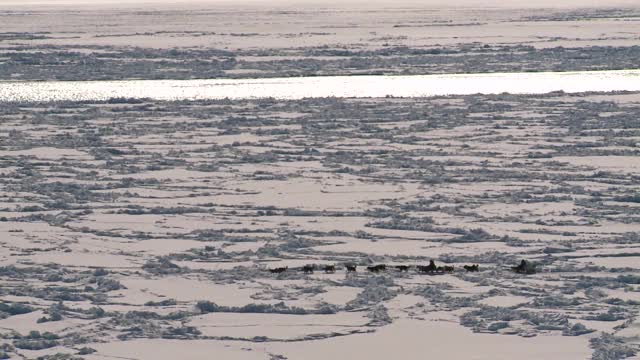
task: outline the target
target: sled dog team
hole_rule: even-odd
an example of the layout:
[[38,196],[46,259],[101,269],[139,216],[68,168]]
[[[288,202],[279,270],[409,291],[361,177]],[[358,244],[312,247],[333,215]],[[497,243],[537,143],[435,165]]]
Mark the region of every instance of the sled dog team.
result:
[[[389,267],[400,272],[409,272],[410,269],[415,268],[418,273],[425,274],[436,274],[453,273],[455,270],[454,266],[446,265],[438,266],[431,259],[428,265],[397,265],[389,266],[382,264],[366,266],[367,272],[376,273],[385,272]],[[298,269],[306,274],[312,274],[316,270],[328,273],[335,273],[337,268],[336,265],[329,265],[317,266],[313,264],[307,264]],[[520,264],[511,268],[512,271],[521,274],[530,274],[535,273],[535,265],[525,260],[521,260]],[[464,265],[463,268],[467,272],[479,272],[480,268],[477,263],[472,265]],[[270,273],[279,274],[288,271],[288,266],[280,267],[268,269]],[[345,264],[344,268],[348,273],[353,272],[357,272],[357,265],[353,264]]]

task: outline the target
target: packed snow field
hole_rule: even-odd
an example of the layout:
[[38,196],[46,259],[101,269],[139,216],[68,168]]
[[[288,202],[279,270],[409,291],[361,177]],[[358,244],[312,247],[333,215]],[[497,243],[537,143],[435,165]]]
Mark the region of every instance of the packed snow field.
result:
[[[639,25],[640,21],[640,4],[634,0],[568,1],[478,0],[370,1],[320,1],[305,5],[305,1],[214,1],[215,7],[202,1],[189,6],[172,4],[154,5],[124,0],[118,6],[96,5],[91,1],[81,1],[84,5],[55,6],[29,5],[32,1],[3,0],[0,5],[0,80],[105,80],[128,79],[252,78],[321,75],[387,74],[397,75],[502,72],[640,69]],[[34,0],[46,3],[52,0]]]
[[[618,359],[635,356],[639,348],[640,262],[640,93],[570,95],[554,93],[545,95],[505,95],[399,99],[218,100],[171,102],[119,99],[101,102],[3,103],[0,107],[0,262],[0,328],[3,357],[35,359],[243,359],[390,359],[400,352],[405,360],[438,357],[449,359]],[[535,265],[535,273],[522,274],[511,270],[524,259]],[[432,260],[439,266],[453,266],[453,271],[417,271]],[[463,265],[479,264],[479,272],[466,272]],[[385,264],[387,270],[367,271],[366,267]]]
[[[595,360],[640,359],[640,92],[570,94],[555,92],[541,95],[464,95],[424,98],[227,99],[167,101],[126,96],[58,102],[0,101],[0,358],[56,360],[176,359],[273,360],[319,360],[334,359]],[[640,69],[640,8],[636,0],[446,0],[387,2],[356,0],[321,5],[288,1],[225,1],[185,5],[166,0],[164,5],[94,4],[105,0],[7,0],[0,3],[0,85],[30,80],[242,79],[328,75],[416,75],[433,74]]]

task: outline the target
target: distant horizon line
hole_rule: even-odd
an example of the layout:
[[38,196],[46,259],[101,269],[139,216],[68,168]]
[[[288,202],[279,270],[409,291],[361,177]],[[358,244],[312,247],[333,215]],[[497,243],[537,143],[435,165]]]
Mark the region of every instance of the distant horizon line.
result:
[[281,6],[316,6],[320,7],[333,6],[339,7],[360,6],[370,6],[401,7],[408,6],[431,7],[436,6],[445,8],[468,7],[491,9],[499,8],[508,9],[524,8],[531,9],[552,8],[557,9],[588,8],[635,7],[640,8],[640,3],[635,0],[571,0],[567,1],[547,0],[536,1],[520,0],[399,0],[392,1],[386,0],[290,0],[281,0],[265,2],[264,0],[4,0],[0,5],[0,9],[11,7],[21,7],[44,6],[50,7],[67,6],[113,6],[134,7],[148,5],[156,5],[170,7],[178,7],[186,5],[215,5],[258,6],[266,8],[272,7],[277,8]]

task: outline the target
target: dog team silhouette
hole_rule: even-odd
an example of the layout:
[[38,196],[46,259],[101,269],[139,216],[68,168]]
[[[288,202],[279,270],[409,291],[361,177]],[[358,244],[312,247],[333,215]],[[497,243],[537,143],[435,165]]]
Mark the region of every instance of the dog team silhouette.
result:
[[[385,264],[370,265],[365,267],[366,271],[373,273],[387,272],[388,268],[394,269],[398,272],[404,272],[408,273],[410,269],[415,269],[418,274],[442,274],[455,272],[454,266],[448,265],[437,266],[434,260],[430,260],[429,265],[394,265],[389,267]],[[331,274],[335,273],[337,269],[337,265],[329,265],[317,266],[314,264],[307,264],[297,269],[306,274],[312,274],[316,271],[323,271],[324,273]],[[535,264],[523,259],[517,266],[510,267],[512,271],[519,274],[531,274],[535,273]],[[354,273],[358,271],[358,265],[348,263],[342,268],[348,273]],[[461,266],[467,272],[478,272],[481,270],[479,264]],[[280,274],[289,270],[288,266],[267,269],[274,274]]]

